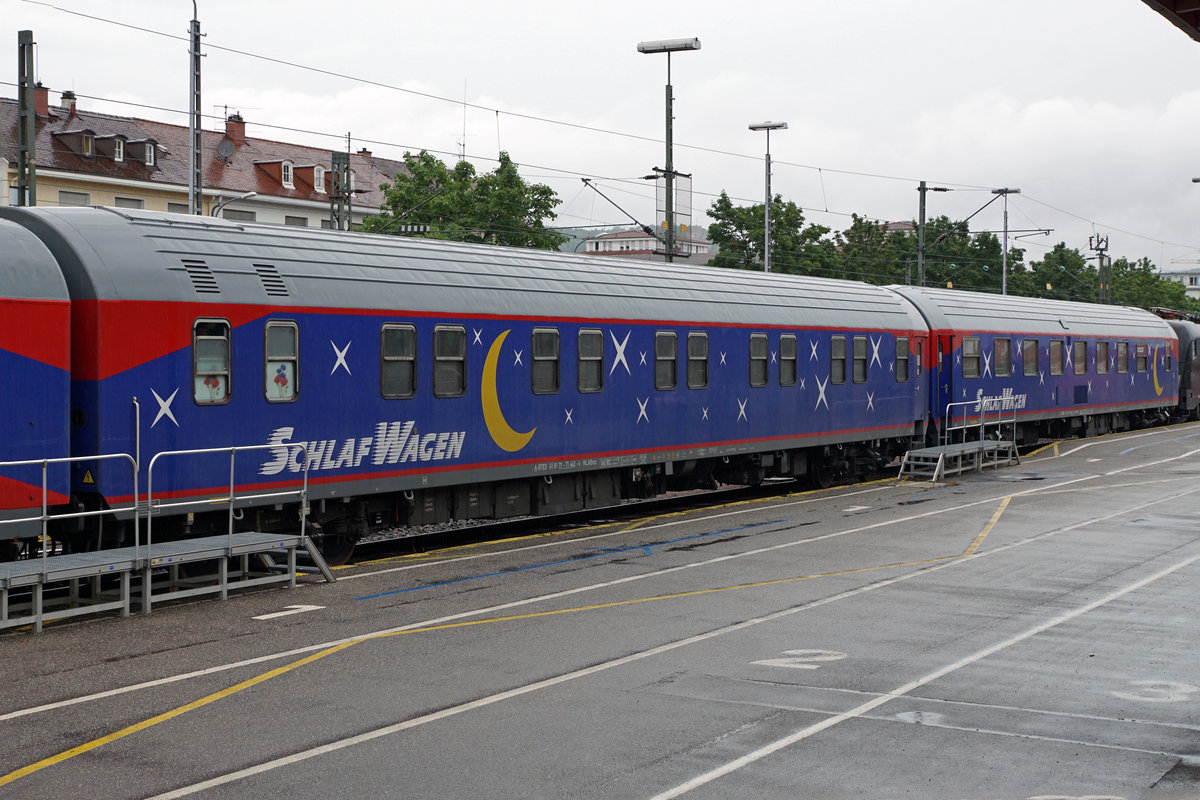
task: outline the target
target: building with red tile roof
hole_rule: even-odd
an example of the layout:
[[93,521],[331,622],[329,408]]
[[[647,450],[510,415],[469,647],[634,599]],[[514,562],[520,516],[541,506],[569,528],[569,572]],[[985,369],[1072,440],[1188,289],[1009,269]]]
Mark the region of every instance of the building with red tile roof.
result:
[[[39,85],[35,92],[36,132],[35,140],[36,198],[37,205],[105,205],[187,213],[190,166],[189,133],[187,126],[93,112],[79,108],[73,92],[63,92],[60,106],[49,105],[49,90]],[[228,116],[223,131],[202,131],[203,213],[208,214],[217,206],[222,216],[257,222],[329,227],[331,150],[247,136],[245,122],[238,113]],[[403,162],[380,158],[365,149],[350,154],[353,223],[379,210],[385,196],[379,187],[404,169]],[[18,101],[0,97],[0,172],[5,175],[7,189],[0,198],[0,204],[16,203],[18,135]]]

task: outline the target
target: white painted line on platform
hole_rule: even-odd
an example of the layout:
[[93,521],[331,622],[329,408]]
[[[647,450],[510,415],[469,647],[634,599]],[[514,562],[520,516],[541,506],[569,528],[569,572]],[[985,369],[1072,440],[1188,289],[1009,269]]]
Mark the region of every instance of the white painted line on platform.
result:
[[308,605],[294,605],[286,607],[287,610],[252,617],[252,619],[259,620],[268,620],[286,616],[318,610],[325,608],[324,606]]
[[869,510],[872,506],[854,506],[843,509],[843,513],[852,513],[860,511]]

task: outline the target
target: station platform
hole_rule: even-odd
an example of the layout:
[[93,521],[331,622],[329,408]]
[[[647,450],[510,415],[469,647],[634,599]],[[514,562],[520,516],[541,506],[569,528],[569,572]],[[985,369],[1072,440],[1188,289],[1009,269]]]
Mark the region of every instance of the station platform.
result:
[[336,580],[309,536],[243,532],[145,545],[0,563],[0,630],[29,625],[38,633],[46,622],[82,615],[116,611],[127,618],[136,599],[142,613],[150,613],[155,603],[214,593],[225,599],[229,591],[270,584],[285,584],[290,588],[296,585],[298,551],[306,552],[326,581]]

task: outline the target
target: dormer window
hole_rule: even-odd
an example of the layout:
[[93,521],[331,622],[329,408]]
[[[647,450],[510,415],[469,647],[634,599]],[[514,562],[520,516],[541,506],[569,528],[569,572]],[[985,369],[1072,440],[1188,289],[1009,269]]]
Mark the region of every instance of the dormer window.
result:
[[80,154],[88,158],[94,154],[94,137],[91,135],[85,134],[81,136],[80,143]]
[[284,161],[281,165],[281,182],[284,188],[293,189],[294,187],[293,172],[293,167],[292,163],[288,161]]
[[324,173],[324,168],[320,166],[316,166],[314,169],[314,174],[313,178],[315,191],[325,192]]
[[145,146],[145,164],[148,166],[154,166],[156,162],[156,151],[154,142],[148,142]]
[[124,141],[120,139],[115,139],[113,145],[113,159],[117,162],[123,162],[125,157],[124,154]]

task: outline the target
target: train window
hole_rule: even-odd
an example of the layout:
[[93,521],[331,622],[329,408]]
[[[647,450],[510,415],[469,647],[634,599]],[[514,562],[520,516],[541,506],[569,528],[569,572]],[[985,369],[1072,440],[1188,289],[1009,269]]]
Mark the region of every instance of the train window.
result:
[[993,341],[993,356],[995,372],[996,377],[1006,377],[1012,375],[1011,339],[1006,338],[998,338]]
[[1200,339],[1196,339],[1191,342],[1191,356],[1194,360],[1200,353]]
[[1117,342],[1117,369],[1118,373],[1128,373],[1129,369],[1128,346],[1128,342]]
[[1109,370],[1109,343],[1105,341],[1098,341],[1096,344],[1096,372],[1099,374],[1107,374]]
[[978,378],[980,374],[981,346],[981,340],[977,337],[968,337],[963,339],[962,344],[962,376],[965,378]]
[[761,387],[767,385],[768,379],[768,338],[766,334],[755,333],[750,335],[750,386]]
[[532,335],[532,390],[534,394],[553,394],[559,391],[559,333],[558,329],[542,328],[535,328]]
[[905,337],[898,337],[896,341],[895,376],[897,382],[907,382],[909,379],[909,340]]
[[455,397],[464,395],[466,390],[466,335],[465,328],[458,326],[437,326],[434,330],[434,393],[436,397]]
[[230,324],[225,320],[198,320],[194,323],[193,337],[194,399],[197,404],[227,404],[230,398],[231,352]]
[[1024,376],[1037,376],[1040,374],[1038,341],[1035,339],[1025,339],[1022,343],[1022,349],[1023,371]]
[[854,383],[862,383],[866,382],[867,376],[867,340],[865,336],[855,336],[852,342],[853,356],[852,369]]
[[1087,370],[1087,342],[1078,340],[1072,343],[1073,353],[1073,368],[1074,374],[1086,374]]
[[265,377],[264,392],[268,402],[294,402],[298,393],[298,329],[296,323],[288,321],[270,321],[266,323],[265,336]]
[[687,341],[688,349],[687,380],[689,388],[694,389],[706,388],[708,384],[708,335],[703,332],[689,332]]
[[833,336],[830,343],[831,357],[830,379],[833,384],[844,384],[846,376],[846,340],[845,336]]
[[780,338],[779,346],[780,360],[779,382],[781,386],[794,386],[797,381],[797,337],[792,334],[783,334]]
[[1144,343],[1138,343],[1136,346],[1136,364],[1137,372],[1142,373],[1146,372],[1148,368],[1148,346]]
[[1063,340],[1052,339],[1049,344],[1049,371],[1051,375],[1059,375],[1063,374],[1065,365],[1065,349]]
[[416,392],[416,381],[417,337],[415,328],[410,325],[384,324],[381,330],[381,393],[383,397],[389,399],[413,397]]
[[578,337],[578,390],[582,393],[592,393],[601,391],[603,383],[603,365],[604,343],[603,333],[598,330],[580,330]]
[[663,390],[675,389],[677,384],[677,334],[672,331],[658,331],[655,337],[655,385],[657,389]]

